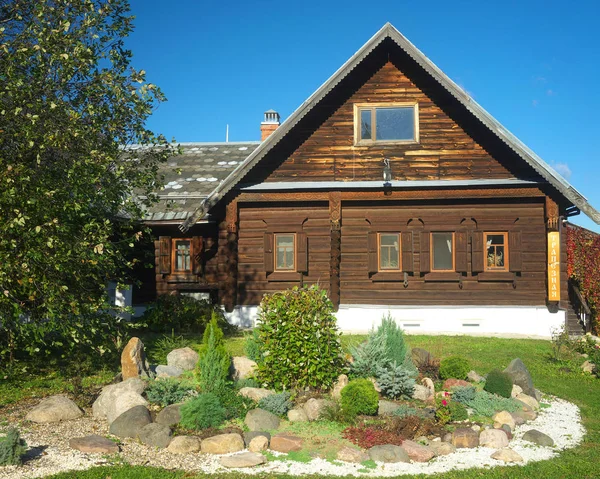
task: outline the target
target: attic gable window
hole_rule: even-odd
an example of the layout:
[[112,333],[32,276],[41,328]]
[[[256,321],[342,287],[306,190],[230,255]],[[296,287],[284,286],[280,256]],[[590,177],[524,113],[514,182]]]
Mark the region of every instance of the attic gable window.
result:
[[387,104],[355,104],[355,145],[365,145],[385,143],[414,143],[419,141],[418,122],[418,104],[406,104],[391,103]]

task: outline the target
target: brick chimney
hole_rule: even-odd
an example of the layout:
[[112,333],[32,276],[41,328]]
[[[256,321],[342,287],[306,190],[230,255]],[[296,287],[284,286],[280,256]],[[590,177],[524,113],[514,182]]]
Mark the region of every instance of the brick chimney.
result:
[[271,109],[264,113],[264,120],[261,124],[261,141],[263,141],[267,138],[279,127],[280,123],[280,115],[275,111]]

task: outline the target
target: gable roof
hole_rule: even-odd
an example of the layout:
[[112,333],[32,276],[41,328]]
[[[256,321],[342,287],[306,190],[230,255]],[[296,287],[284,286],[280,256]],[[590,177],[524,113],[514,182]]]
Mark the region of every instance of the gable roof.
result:
[[285,137],[287,133],[354,69],[382,42],[389,38],[413,59],[426,72],[433,78],[490,130],[497,136],[569,201],[592,219],[595,223],[600,224],[600,213],[590,205],[583,195],[514,135],[504,127],[445,74],[429,59],[396,29],[389,23],[387,23],[367,42],[296,110],[255,150],[222,182],[214,189],[201,205],[179,228],[185,232],[194,222],[201,218],[230,191],[235,188],[251,169],[278,143]]
[[176,221],[178,223],[185,220],[201,207],[202,203],[211,193],[217,184],[225,180],[239,164],[240,164],[259,146],[260,142],[249,142],[184,143],[180,143],[181,154],[171,158],[164,164],[160,166],[159,173],[164,176],[164,185],[158,193],[159,201],[146,210],[145,221],[154,222]]

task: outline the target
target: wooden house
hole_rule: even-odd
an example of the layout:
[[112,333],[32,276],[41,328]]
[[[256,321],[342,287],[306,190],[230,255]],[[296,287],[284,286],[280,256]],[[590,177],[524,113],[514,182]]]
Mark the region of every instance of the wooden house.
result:
[[412,332],[495,333],[549,336],[551,329],[565,324],[569,302],[563,220],[583,211],[599,224],[600,214],[562,177],[493,118],[389,23],[384,26],[280,126],[277,112],[266,111],[261,143],[182,144],[184,153],[169,164],[182,169],[182,174],[168,178],[160,204],[147,214],[155,233],[156,272],[147,284],[159,294],[176,293],[210,297],[224,307],[233,323],[252,325],[263,293],[317,283],[328,290],[342,330],[366,331],[389,312],[404,329]]

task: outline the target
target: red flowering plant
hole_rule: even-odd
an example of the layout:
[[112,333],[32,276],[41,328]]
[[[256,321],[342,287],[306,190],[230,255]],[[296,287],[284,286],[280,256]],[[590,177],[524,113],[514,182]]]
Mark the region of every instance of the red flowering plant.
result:
[[342,436],[354,444],[364,449],[368,449],[377,445],[382,445],[391,444],[400,446],[402,444],[403,438],[398,434],[371,426],[362,425],[357,427],[348,427],[342,432]]
[[435,416],[439,424],[444,424],[449,423],[452,418],[450,406],[450,393],[444,391],[439,395],[436,396],[436,409]]

